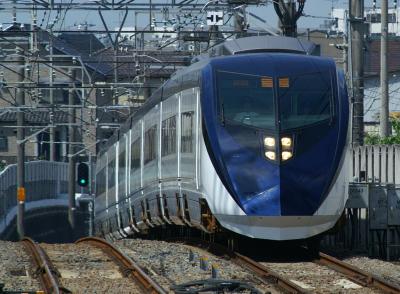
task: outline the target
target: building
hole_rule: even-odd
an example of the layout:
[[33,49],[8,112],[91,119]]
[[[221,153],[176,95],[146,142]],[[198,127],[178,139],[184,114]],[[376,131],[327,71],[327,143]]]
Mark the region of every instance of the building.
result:
[[[29,85],[29,89],[25,88],[25,123],[31,127],[26,129],[26,137],[52,123],[57,124],[55,134],[55,153],[56,160],[68,161],[68,127],[69,113],[68,98],[71,80],[67,70],[73,66],[75,73],[75,82],[76,128],[78,133],[77,150],[91,146],[88,151],[94,154],[114,131],[130,114],[138,109],[153,92],[179,68],[190,64],[193,53],[188,51],[160,50],[151,47],[137,48],[133,45],[118,44],[115,51],[113,46],[106,47],[94,34],[83,31],[50,36],[48,32],[38,28],[33,35],[29,25],[12,24],[0,33],[0,108],[0,159],[9,163],[16,163],[16,124],[15,95],[19,77],[18,72],[19,65],[14,62],[17,42],[21,54],[25,56],[25,85]],[[26,160],[49,159],[49,131],[44,130],[31,138],[25,145]],[[50,59],[50,41],[53,45],[53,68]],[[50,88],[51,67],[53,70],[53,80]],[[51,108],[50,99],[51,94],[55,105]]]
[[[364,12],[364,16],[367,27],[367,31],[368,35],[376,35],[381,33],[381,8],[367,8]],[[348,10],[341,8],[336,8],[332,10],[332,18],[333,20],[331,28],[331,33],[334,32],[340,34],[347,34],[348,30]],[[389,8],[388,13],[388,33],[393,35],[400,36],[400,25],[398,17],[400,12],[400,8]]]
[[[365,41],[364,70],[364,116],[366,131],[374,133],[379,131],[380,99],[381,92],[380,83],[380,35],[372,34],[367,37]],[[340,32],[336,32],[319,30],[312,30],[307,32],[303,32],[298,36],[301,38],[307,38],[320,46],[320,51],[322,56],[328,56],[333,58],[340,67],[346,68],[346,50],[337,49],[342,48],[342,44],[346,43],[346,35]],[[393,34],[389,36],[388,45],[388,52],[391,52],[388,56],[389,84],[389,109],[390,113],[395,113],[400,111],[400,36]],[[349,74],[346,70],[348,78],[350,78]],[[351,96],[351,88],[349,93]]]

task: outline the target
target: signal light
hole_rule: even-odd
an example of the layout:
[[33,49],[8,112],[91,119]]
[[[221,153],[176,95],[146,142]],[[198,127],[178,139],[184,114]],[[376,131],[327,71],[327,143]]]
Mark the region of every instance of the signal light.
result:
[[82,187],[86,187],[88,185],[89,181],[89,168],[87,164],[85,163],[80,163],[78,164],[77,173],[77,184]]

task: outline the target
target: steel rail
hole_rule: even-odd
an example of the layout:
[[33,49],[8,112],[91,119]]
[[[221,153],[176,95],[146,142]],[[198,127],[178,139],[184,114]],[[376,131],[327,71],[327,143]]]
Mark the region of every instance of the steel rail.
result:
[[202,248],[215,255],[220,256],[227,256],[235,263],[241,267],[245,268],[251,271],[259,277],[265,282],[269,284],[274,284],[284,291],[286,293],[310,293],[309,291],[297,285],[291,281],[287,278],[277,273],[269,268],[254,260],[237,252],[231,250],[219,244],[211,242],[206,241],[201,239],[185,238],[174,238],[170,241],[178,241],[183,242],[189,245]]
[[275,272],[258,262],[246,256],[240,254],[234,251],[234,261],[239,264],[251,270],[262,278],[267,281],[271,281],[284,290],[290,293],[310,293],[308,291],[289,280],[289,278],[286,278]]
[[21,242],[30,254],[36,267],[36,271],[38,274],[40,283],[43,288],[44,293],[51,294],[72,293],[64,289],[64,290],[60,287],[57,275],[54,273],[57,273],[55,269],[49,260],[43,249],[36,243],[30,238],[24,237]]
[[167,294],[168,292],[161,287],[158,283],[151,278],[130,258],[113,245],[105,240],[100,238],[94,237],[87,237],[79,239],[75,243],[77,244],[82,243],[86,243],[101,249],[118,264],[122,271],[133,279],[142,286],[147,293],[158,294]]
[[326,254],[319,252],[319,259],[313,261],[316,263],[325,266],[343,274],[351,280],[365,287],[374,287],[379,289],[386,293],[396,294],[400,294],[400,286],[395,285],[376,276],[352,265]]

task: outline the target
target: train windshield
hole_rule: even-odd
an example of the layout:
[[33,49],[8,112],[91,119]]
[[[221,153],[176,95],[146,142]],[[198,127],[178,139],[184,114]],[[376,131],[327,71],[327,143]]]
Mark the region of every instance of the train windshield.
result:
[[222,119],[230,122],[248,125],[259,128],[270,129],[275,127],[274,95],[273,90],[273,81],[272,77],[253,75],[231,72],[219,71],[217,75],[218,94],[221,110]]
[[317,72],[319,73],[304,74],[296,76],[282,77],[278,78],[279,88],[279,95],[278,95],[280,114],[280,124],[281,130],[285,130],[302,127],[324,121],[330,118],[332,114],[332,97],[333,93],[332,88],[331,76],[329,72]]

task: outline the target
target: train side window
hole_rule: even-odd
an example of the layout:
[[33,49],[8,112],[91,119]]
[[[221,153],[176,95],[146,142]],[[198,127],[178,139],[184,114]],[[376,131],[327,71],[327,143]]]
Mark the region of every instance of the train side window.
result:
[[163,157],[172,154],[176,153],[176,116],[172,116],[162,122],[162,155]]
[[131,170],[136,170],[140,168],[140,138],[134,141],[134,142],[131,146]]
[[108,185],[109,189],[115,186],[115,168],[116,170],[115,163],[115,159],[114,159],[110,161],[108,165]]
[[157,158],[156,157],[157,133],[157,126],[155,125],[146,131],[145,135],[144,160],[144,164],[146,164]]
[[120,153],[118,157],[118,182],[120,182],[121,183],[123,178],[125,178],[125,170],[126,164],[125,159],[126,161],[125,154],[126,156],[126,152],[125,150],[121,152]]
[[181,152],[184,153],[193,153],[193,141],[194,119],[194,111],[189,111],[187,112],[183,112],[181,115]]
[[101,171],[97,173],[96,178],[96,198],[106,192],[106,168],[104,167]]
[[126,156],[126,152],[125,150],[121,152],[120,152],[118,160],[119,160],[118,165],[119,163],[119,175],[124,175],[125,173],[126,161],[125,154]]

